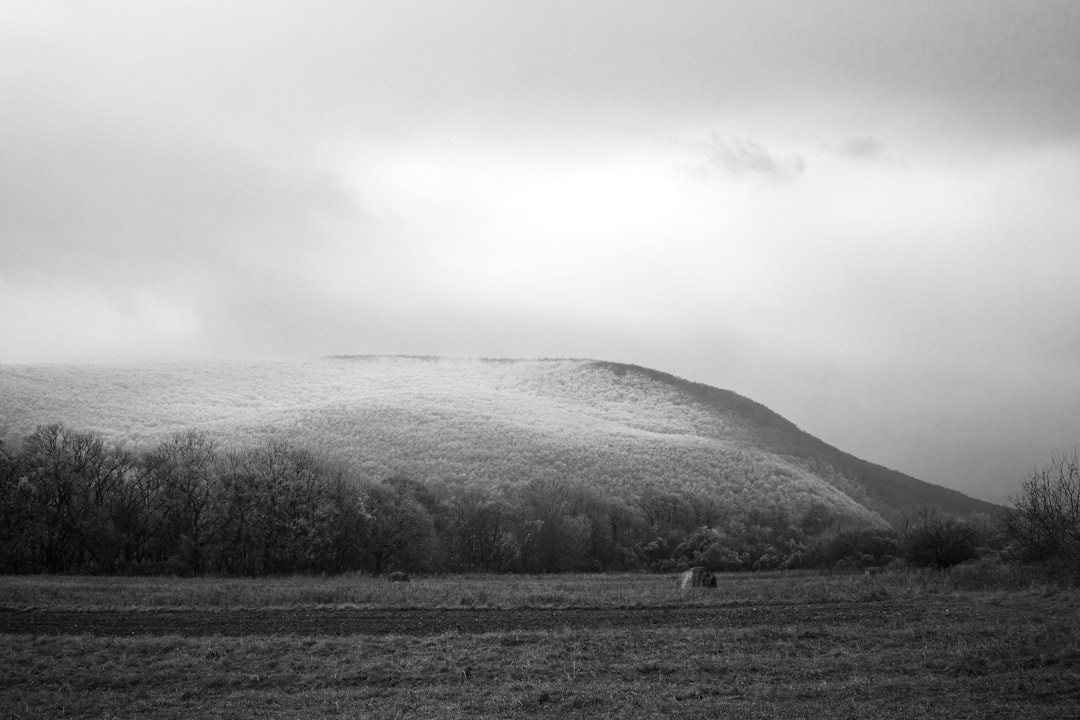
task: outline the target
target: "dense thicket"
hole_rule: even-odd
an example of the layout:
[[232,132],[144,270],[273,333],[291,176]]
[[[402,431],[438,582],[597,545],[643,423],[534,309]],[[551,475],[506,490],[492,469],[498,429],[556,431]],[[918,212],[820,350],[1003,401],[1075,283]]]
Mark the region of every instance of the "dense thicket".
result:
[[555,572],[641,569],[670,570],[697,564],[719,571],[884,563],[904,551],[899,535],[891,531],[846,524],[819,503],[797,518],[777,508],[750,510],[722,507],[715,499],[690,492],[648,491],[629,499],[605,496],[582,484],[547,478],[486,488],[446,482],[422,484],[402,476],[364,483],[314,453],[278,440],[242,449],[223,448],[206,432],[190,431],[168,437],[146,453],[129,453],[97,434],[51,425],[40,427],[17,448],[0,448],[0,572],[80,572],[256,575],[292,573],[383,572],[390,570]]

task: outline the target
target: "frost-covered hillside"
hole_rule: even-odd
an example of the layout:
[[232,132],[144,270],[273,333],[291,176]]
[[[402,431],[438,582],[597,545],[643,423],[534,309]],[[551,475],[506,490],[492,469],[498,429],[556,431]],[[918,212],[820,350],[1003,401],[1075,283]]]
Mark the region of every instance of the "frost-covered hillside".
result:
[[976,501],[848,456],[802,432],[776,414],[744,397],[641,368],[584,360],[471,360],[362,356],[287,363],[214,362],[127,366],[0,366],[0,438],[13,445],[39,424],[61,422],[75,429],[98,431],[134,449],[145,449],[166,435],[189,428],[203,428],[235,446],[279,436],[345,463],[360,477],[376,480],[400,473],[417,480],[489,485],[517,484],[544,477],[579,481],[613,495],[631,497],[647,492],[696,492],[733,507],[783,508],[799,514],[817,503],[862,522],[879,523],[921,492],[938,493],[960,511],[979,509]]

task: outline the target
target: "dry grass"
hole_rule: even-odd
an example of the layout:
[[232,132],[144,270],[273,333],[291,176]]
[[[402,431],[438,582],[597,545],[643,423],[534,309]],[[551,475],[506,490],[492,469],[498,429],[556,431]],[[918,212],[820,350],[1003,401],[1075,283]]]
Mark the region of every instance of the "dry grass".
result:
[[[914,577],[772,575],[725,577],[718,593],[678,594],[663,578],[624,576],[528,578],[509,577],[424,579],[404,587],[362,578],[264,581],[177,581],[59,578],[2,578],[0,592],[4,605],[62,606],[69,591],[72,605],[227,606],[265,606],[368,602],[388,607],[453,606],[468,598],[479,606],[567,605],[609,607],[690,605],[704,612],[677,625],[445,634],[421,637],[117,637],[8,635],[0,639],[0,707],[7,718],[183,718],[529,717],[952,718],[1069,717],[1080,704],[1080,611],[1074,595],[1044,591],[950,592]],[[836,604],[841,610],[822,620],[775,622],[770,603],[806,604],[812,601]],[[726,625],[710,606],[756,604],[753,619]],[[888,603],[859,603],[860,596],[875,591],[893,596]]]
[[297,607],[491,608],[556,607],[661,607],[672,604],[705,606],[764,603],[772,604],[907,599],[969,590],[991,592],[1044,592],[1044,586],[997,571],[964,566],[945,573],[925,570],[890,572],[869,579],[859,574],[828,574],[811,571],[719,575],[718,591],[679,592],[669,576],[632,574],[526,576],[518,575],[471,575],[416,577],[412,583],[388,583],[383,579],[357,575],[251,579],[46,576],[0,576],[0,608],[114,609],[139,608],[227,609]]
[[1080,700],[1076,624],[1011,617],[1009,624],[981,621],[975,611],[956,623],[943,619],[889,627],[873,638],[859,625],[772,626],[640,629],[463,635],[454,633],[422,638],[49,638],[11,637],[0,674],[0,695],[12,718],[75,717],[394,717],[506,717],[511,715],[656,717],[727,713],[739,717],[1049,717]]

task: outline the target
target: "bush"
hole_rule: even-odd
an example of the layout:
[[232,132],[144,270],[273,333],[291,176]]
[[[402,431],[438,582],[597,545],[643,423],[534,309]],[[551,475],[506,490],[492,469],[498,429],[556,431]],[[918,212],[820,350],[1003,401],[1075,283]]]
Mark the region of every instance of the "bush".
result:
[[978,555],[978,533],[973,525],[953,517],[941,515],[931,512],[924,512],[912,523],[908,526],[904,539],[904,556],[910,562],[916,565],[941,569],[951,567],[972,559]]
[[861,568],[884,565],[900,553],[900,547],[896,533],[891,530],[876,528],[859,528],[840,531],[822,536],[804,553],[803,560],[803,567],[850,567]]

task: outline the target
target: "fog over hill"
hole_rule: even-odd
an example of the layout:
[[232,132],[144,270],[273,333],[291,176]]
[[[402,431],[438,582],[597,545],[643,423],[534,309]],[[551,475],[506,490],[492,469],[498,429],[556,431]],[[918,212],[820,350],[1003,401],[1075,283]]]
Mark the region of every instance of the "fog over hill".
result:
[[816,504],[860,523],[881,524],[932,505],[955,514],[993,511],[992,505],[851,456],[806,433],[776,413],[744,396],[637,366],[581,359],[505,360],[367,356],[346,356],[299,362],[205,362],[133,365],[0,365],[0,439],[13,446],[40,424],[60,422],[75,429],[97,431],[132,449],[145,449],[172,432],[202,428],[234,447],[279,437],[341,462],[362,479],[375,481],[398,474],[420,481],[493,487],[523,483],[540,478],[578,481],[610,495],[630,498],[653,492],[693,492],[734,508],[782,509],[800,515]]

